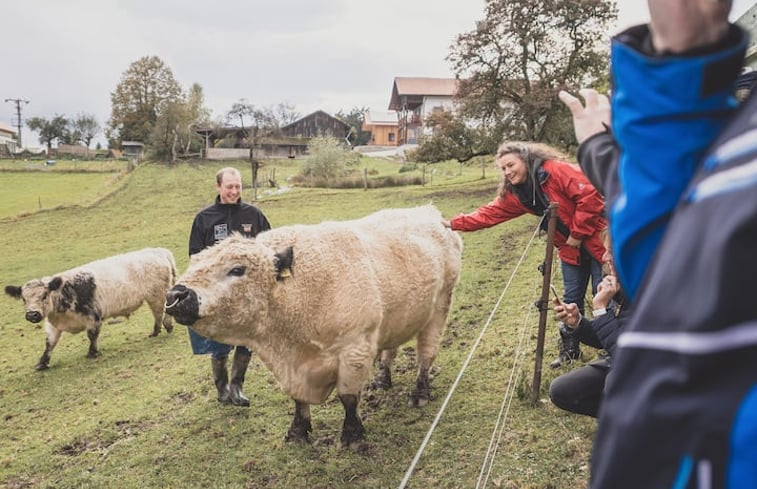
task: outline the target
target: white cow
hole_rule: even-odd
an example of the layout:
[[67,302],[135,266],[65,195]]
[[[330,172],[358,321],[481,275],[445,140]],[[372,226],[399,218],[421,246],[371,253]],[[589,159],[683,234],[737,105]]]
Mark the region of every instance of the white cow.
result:
[[86,330],[90,341],[88,357],[95,357],[99,355],[97,342],[103,320],[113,317],[128,316],[147,301],[154,317],[152,336],[158,335],[162,323],[168,333],[172,331],[171,317],[164,315],[163,307],[165,295],[175,282],[177,274],[174,257],[169,250],[162,248],[147,248],[95,261],[51,276],[31,280],[22,286],[5,286],[6,294],[23,300],[25,305],[25,318],[32,323],[38,323],[45,319],[46,341],[45,350],[36,366],[37,371],[48,368],[50,356],[64,331],[74,334]]
[[409,209],[384,210],[358,220],[283,227],[260,233],[254,240],[235,235],[200,253],[166,298],[166,312],[204,336],[228,344],[245,345],[256,352],[275,377],[283,390],[293,398],[297,407],[286,440],[307,441],[310,430],[310,404],[322,403],[335,387],[346,412],[341,439],[343,446],[363,439],[363,427],[358,414],[359,395],[379,351],[386,350],[381,367],[383,384],[388,383],[389,364],[397,347],[415,337],[417,341],[418,377],[411,401],[414,406],[425,404],[429,398],[428,371],[435,357],[461,267],[462,242],[458,234],[444,227],[439,211],[433,205]]

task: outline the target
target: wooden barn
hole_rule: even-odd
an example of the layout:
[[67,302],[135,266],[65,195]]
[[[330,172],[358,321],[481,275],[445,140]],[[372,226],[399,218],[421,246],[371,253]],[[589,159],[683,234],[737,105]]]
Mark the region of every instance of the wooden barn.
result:
[[321,110],[318,110],[292,123],[281,128],[282,135],[287,137],[308,138],[323,136],[327,136],[342,139],[346,138],[350,131],[350,126],[339,119]]

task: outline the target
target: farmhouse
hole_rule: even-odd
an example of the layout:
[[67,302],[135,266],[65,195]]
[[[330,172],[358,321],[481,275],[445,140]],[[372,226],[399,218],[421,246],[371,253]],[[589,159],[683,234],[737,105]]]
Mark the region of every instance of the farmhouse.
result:
[[395,77],[393,84],[391,97],[388,108],[398,112],[398,145],[417,144],[420,136],[430,134],[430,130],[424,127],[425,121],[430,114],[441,111],[454,109],[453,98],[457,92],[459,82],[453,78],[429,78],[407,77]]
[[0,156],[9,156],[15,153],[17,149],[17,131],[10,126],[0,121]]
[[398,114],[394,111],[379,111],[369,110],[364,113],[364,121],[362,125],[362,130],[371,133],[371,138],[367,144],[379,146],[397,146],[398,142],[397,136],[398,128]]

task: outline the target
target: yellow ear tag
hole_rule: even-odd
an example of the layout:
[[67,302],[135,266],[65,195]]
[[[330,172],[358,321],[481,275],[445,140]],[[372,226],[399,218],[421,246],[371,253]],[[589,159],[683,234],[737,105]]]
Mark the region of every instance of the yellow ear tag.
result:
[[290,268],[284,268],[279,274],[279,275],[281,278],[290,277],[292,276]]

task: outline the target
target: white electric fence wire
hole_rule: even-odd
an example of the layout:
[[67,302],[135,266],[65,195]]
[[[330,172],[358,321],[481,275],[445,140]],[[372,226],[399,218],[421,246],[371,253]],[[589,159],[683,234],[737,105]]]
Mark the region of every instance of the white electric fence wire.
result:
[[463,374],[471,360],[476,350],[511,284],[517,271],[524,260],[530,247],[540,230],[541,220],[540,220],[513,271],[488,318],[472,347],[455,380],[450,388],[440,409],[430,427],[404,476],[397,489],[404,489],[406,486],[413,472],[445,410]]
[[[525,356],[523,345],[534,308],[529,308],[528,312],[525,316],[519,332],[519,339],[508,381],[505,391],[497,420],[495,424],[487,451],[484,458],[478,480],[477,479],[476,489],[485,488],[490,478],[494,463],[507,422],[512,401],[516,389],[517,383],[520,379],[523,368],[523,360]],[[486,470],[486,478],[483,477]]]

